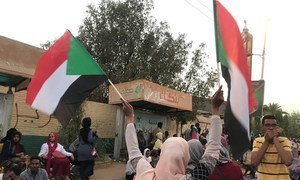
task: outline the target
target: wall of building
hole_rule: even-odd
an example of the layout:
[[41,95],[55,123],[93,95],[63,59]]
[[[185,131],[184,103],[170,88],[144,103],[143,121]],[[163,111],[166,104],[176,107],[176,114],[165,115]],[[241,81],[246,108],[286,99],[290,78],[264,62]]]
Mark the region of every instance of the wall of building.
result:
[[[50,120],[48,125],[49,116],[42,113],[38,112],[38,119],[35,111],[29,106],[25,102],[26,95],[26,91],[22,91],[20,92],[14,93],[14,103],[12,115],[12,120],[9,127],[14,127],[16,124],[16,128],[21,131],[23,135],[36,136],[46,136],[52,131],[57,132],[60,126],[59,122],[54,118]],[[85,115],[91,117],[92,121],[92,128],[96,130],[101,137],[106,138],[115,138],[116,114],[117,105],[110,105],[101,103],[91,102],[89,101],[85,103]],[[164,121],[163,129],[169,131],[170,136],[176,133],[176,121],[169,120],[167,116],[159,115],[152,115],[156,117],[152,119],[157,121],[153,122],[152,121],[153,127],[148,123],[147,126],[154,128],[158,122],[156,116],[160,119]],[[210,116],[198,115],[198,121],[194,121],[184,125],[182,129],[183,131],[190,127],[191,124],[195,124],[196,122],[200,122],[201,129],[204,129],[209,126],[210,122]],[[6,93],[8,89],[7,87],[0,87],[0,93]],[[138,114],[144,114],[145,118],[149,121],[149,116],[145,115],[146,114],[150,114],[141,111],[137,111]],[[17,121],[17,113],[19,117]],[[179,126],[179,132],[180,130],[180,124]]]
[[[53,117],[47,125],[47,123],[49,120],[49,116],[44,114],[38,111],[38,116],[34,109],[33,109],[25,103],[26,91],[22,91],[14,94],[14,103],[12,115],[12,119],[9,127],[14,127],[15,125],[17,129],[22,132],[23,135],[38,136],[47,136],[51,131],[57,132],[60,127],[59,122]],[[85,112],[84,110],[85,115],[91,117],[92,121],[92,128],[97,130],[99,135],[104,138],[114,138],[116,113],[116,106],[112,105],[105,104],[92,102],[89,101],[85,103]],[[0,93],[6,93],[7,89],[8,88],[2,87],[0,89]]]
[[[197,120],[189,122],[188,123],[183,125],[182,131],[183,133],[186,129],[190,128],[191,125],[195,125],[198,122],[200,124],[201,130],[205,130],[205,129],[210,127],[211,122],[210,118],[212,117],[209,115],[198,115],[197,118]],[[224,119],[221,119],[222,123],[223,125],[224,123]]]
[[92,121],[92,128],[97,130],[97,131],[101,138],[114,138],[115,136],[116,120],[116,116],[117,106],[115,105],[111,105],[89,101],[85,103],[85,115],[91,117]]
[[[22,91],[20,92],[14,93],[14,104],[12,108],[12,116],[11,121],[8,126],[8,128],[14,127],[22,133],[23,137],[22,142],[24,145],[27,152],[31,154],[37,154],[41,146],[46,140],[46,138],[50,132],[57,132],[61,126],[57,119],[53,118],[49,122],[49,116],[40,112],[39,111],[37,116],[35,109],[33,109],[25,103],[26,95],[26,91]],[[91,117],[92,121],[92,129],[96,130],[98,134],[101,138],[108,139],[114,139],[115,135],[116,112],[117,106],[100,103],[97,103],[89,101],[85,103],[85,108],[84,112],[85,116]],[[6,93],[8,89],[7,87],[0,87],[0,93]]]
[[[27,144],[26,148],[30,152],[34,153],[38,153],[40,147],[42,143],[46,141],[46,137],[51,131],[57,132],[60,127],[59,122],[53,117],[48,124],[49,116],[42,113],[38,112],[38,119],[36,112],[29,106],[25,102],[26,95],[26,91],[22,91],[20,92],[14,93],[14,104],[12,114],[12,119],[9,127],[13,127],[16,125],[17,130],[21,131],[24,137],[22,141],[23,141]],[[92,128],[95,129],[101,138],[110,139],[114,139],[116,130],[116,117],[117,105],[111,105],[100,103],[93,102],[87,101],[89,102],[85,102],[85,107],[84,114],[92,118]],[[176,131],[176,121],[172,121],[168,116],[164,115],[160,115],[141,111],[137,110],[136,117],[140,115],[143,117],[145,122],[141,124],[137,124],[138,128],[143,127],[153,129],[157,126],[157,122],[163,121],[163,131],[169,131],[170,138]],[[209,117],[197,116],[199,121],[202,129],[209,127],[210,122]],[[182,131],[190,127],[191,124],[194,124],[198,121],[194,121],[184,125]],[[0,88],[0,93],[6,93],[9,88],[3,87]],[[178,135],[180,135],[180,124],[178,130]]]

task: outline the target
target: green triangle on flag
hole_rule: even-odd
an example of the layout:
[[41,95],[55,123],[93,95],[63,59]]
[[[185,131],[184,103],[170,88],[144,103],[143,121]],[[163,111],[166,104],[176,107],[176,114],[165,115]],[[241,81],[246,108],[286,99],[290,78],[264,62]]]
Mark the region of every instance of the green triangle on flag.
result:
[[67,66],[67,75],[105,75],[105,73],[101,68],[95,61],[89,53],[78,40],[71,35],[68,55]]
[[[218,55],[217,60],[224,66],[228,68],[229,68],[229,63],[227,55],[225,51],[224,44],[223,46],[222,36],[220,30],[219,22],[217,21],[216,27],[217,31],[216,30],[217,42],[216,50],[218,51],[217,53]],[[216,16],[215,18],[217,18]]]

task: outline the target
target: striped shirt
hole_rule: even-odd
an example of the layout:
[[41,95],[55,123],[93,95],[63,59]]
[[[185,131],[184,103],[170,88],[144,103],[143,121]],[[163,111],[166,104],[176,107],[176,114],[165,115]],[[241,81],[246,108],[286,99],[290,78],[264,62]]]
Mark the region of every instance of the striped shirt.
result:
[[[263,179],[272,179],[281,180],[290,179],[289,177],[289,173],[288,168],[282,161],[280,156],[279,155],[275,146],[275,144],[269,144],[269,146],[266,151],[259,165],[257,170],[258,174],[258,180]],[[280,142],[284,149],[284,150],[292,152],[291,151],[291,142],[285,137],[278,137],[279,142]],[[251,151],[258,151],[261,147],[265,139],[264,137],[260,137],[255,139],[253,145],[253,150]]]

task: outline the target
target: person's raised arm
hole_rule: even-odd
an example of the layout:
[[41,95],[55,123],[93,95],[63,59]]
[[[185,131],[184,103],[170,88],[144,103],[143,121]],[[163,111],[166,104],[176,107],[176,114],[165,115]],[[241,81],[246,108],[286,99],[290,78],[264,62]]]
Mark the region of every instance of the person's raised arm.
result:
[[220,87],[215,93],[212,97],[211,102],[211,109],[212,113],[211,122],[209,133],[209,139],[207,145],[207,147],[201,160],[200,163],[203,163],[207,167],[209,175],[212,172],[219,158],[220,146],[221,141],[222,125],[221,120],[219,114],[219,109],[222,104],[224,101],[222,86],[220,86]]
[[211,102],[211,107],[212,115],[214,115],[219,116],[220,114],[219,109],[222,104],[224,101],[223,93],[222,88],[222,86],[219,87],[219,88],[212,97]]
[[121,99],[123,106],[123,111],[125,115],[126,124],[125,137],[127,147],[129,158],[130,160],[138,157],[142,157],[142,155],[139,149],[138,144],[137,136],[135,127],[134,126],[134,112],[133,108],[127,101],[122,98]]
[[123,110],[125,117],[125,118],[127,125],[131,123],[134,123],[134,112],[133,108],[130,104],[130,103],[125,100],[122,97],[121,99],[123,106]]

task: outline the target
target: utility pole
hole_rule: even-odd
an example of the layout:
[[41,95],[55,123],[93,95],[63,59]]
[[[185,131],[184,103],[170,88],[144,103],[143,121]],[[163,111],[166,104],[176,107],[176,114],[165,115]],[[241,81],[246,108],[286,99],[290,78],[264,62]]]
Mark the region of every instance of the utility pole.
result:
[[242,34],[241,34],[244,41],[244,45],[247,56],[247,63],[249,70],[250,76],[251,81],[252,79],[252,58],[253,36],[249,31],[249,29],[247,27],[247,22],[248,21],[244,20],[245,25],[243,29]]
[[264,40],[264,45],[262,53],[262,65],[261,76],[261,80],[263,80],[264,75],[264,71],[265,57],[265,53],[266,43],[266,39],[267,25],[269,20],[267,20],[266,23],[265,27]]

